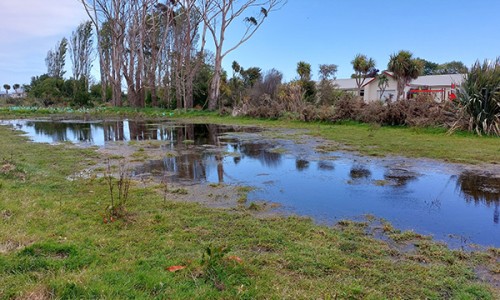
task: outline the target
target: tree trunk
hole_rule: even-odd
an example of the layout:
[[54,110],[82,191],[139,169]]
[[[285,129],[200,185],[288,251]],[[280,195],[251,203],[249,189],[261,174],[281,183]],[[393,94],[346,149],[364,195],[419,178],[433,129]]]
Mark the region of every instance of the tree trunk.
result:
[[213,78],[211,82],[209,94],[208,105],[208,109],[211,110],[216,110],[217,108],[218,103],[220,95],[221,78],[222,68],[221,64],[222,62],[220,51],[217,51],[215,61],[215,68]]

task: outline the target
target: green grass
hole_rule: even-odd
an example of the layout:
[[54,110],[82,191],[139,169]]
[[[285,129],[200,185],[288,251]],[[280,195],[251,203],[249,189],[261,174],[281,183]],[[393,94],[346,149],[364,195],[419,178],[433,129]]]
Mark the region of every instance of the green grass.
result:
[[[367,224],[344,221],[335,227],[317,226],[309,219],[293,217],[256,218],[250,213],[207,208],[197,204],[165,201],[161,192],[138,183],[131,185],[126,217],[104,224],[102,215],[109,204],[108,188],[104,179],[94,178],[70,181],[65,178],[100,159],[95,150],[29,143],[26,138],[0,125],[0,160],[13,166],[0,173],[0,299],[24,298],[91,299],[372,299],[410,298],[415,299],[494,299],[496,290],[477,280],[473,270],[479,263],[498,269],[498,249],[483,253],[467,253],[451,250],[427,239],[407,240],[417,236],[403,232],[397,240],[415,244],[414,250],[403,252],[389,243],[373,238],[367,231]],[[187,268],[169,273],[167,267],[179,265]]]

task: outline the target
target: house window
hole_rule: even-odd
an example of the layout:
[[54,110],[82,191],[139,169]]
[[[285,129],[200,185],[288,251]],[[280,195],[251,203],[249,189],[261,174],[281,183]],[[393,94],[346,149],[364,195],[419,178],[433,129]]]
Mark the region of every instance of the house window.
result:
[[360,89],[360,96],[363,97],[364,97],[365,91],[363,88],[361,91]]

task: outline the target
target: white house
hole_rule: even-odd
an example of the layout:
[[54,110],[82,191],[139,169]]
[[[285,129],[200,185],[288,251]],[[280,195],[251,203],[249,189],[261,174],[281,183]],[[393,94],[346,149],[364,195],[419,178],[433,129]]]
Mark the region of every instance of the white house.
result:
[[[445,75],[435,75],[421,76],[413,80],[406,86],[404,96],[409,97],[414,94],[424,93],[429,94],[434,96],[435,101],[440,102],[455,97],[456,88],[462,84],[465,74],[447,74]],[[366,78],[361,87],[361,95],[365,102],[380,100],[396,100],[397,92],[397,83],[392,73],[387,71],[382,72],[387,76],[388,80],[387,84],[384,89],[379,86],[379,80],[377,77],[371,78]],[[337,79],[332,82],[338,89],[355,93],[359,91],[356,83],[356,79]]]
[[27,97],[27,93],[22,89],[18,89],[18,91],[13,91],[8,93],[8,94],[4,91],[0,91],[0,98],[23,98]]

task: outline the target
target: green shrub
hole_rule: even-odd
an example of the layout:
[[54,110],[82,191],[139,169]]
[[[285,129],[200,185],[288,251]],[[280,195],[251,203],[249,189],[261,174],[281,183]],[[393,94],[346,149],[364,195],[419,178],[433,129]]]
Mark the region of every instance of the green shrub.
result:
[[483,63],[477,62],[473,66],[465,79],[457,94],[463,115],[468,119],[468,129],[479,134],[483,134],[500,136],[500,57],[493,62],[485,61]]

